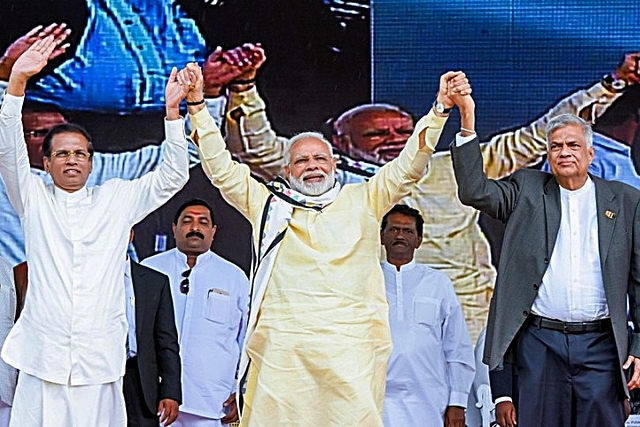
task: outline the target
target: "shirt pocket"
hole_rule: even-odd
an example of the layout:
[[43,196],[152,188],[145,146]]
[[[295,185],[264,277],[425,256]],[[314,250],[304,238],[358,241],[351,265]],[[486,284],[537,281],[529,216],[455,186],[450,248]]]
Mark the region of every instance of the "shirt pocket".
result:
[[438,306],[436,299],[425,297],[415,297],[413,301],[413,321],[418,324],[431,327],[435,326],[437,322]]
[[204,314],[205,318],[213,322],[223,324],[227,324],[229,318],[230,300],[230,296],[222,294],[213,289],[208,291],[204,309]]

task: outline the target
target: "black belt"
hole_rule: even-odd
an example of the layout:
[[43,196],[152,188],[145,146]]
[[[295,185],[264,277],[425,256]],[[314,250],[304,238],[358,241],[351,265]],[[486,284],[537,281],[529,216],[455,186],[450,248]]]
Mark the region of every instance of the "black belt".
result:
[[568,334],[574,334],[594,332],[608,332],[612,331],[612,326],[609,318],[586,322],[564,322],[530,314],[527,320],[530,326],[558,331]]

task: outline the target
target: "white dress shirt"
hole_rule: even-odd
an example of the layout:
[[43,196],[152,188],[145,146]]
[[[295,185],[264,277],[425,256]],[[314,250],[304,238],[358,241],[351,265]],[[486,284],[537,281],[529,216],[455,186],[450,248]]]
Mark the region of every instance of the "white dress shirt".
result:
[[548,267],[545,273],[537,296],[532,307],[532,312],[543,317],[574,322],[595,320],[609,317],[609,314],[602,275],[599,251],[595,185],[589,177],[581,189],[571,191],[560,187],[561,216],[560,226]]
[[472,347],[462,311],[451,282],[445,274],[413,261],[400,267],[400,271],[386,261],[382,263],[387,297],[389,304],[389,319],[393,344],[393,351],[389,360],[384,410],[384,423],[385,427],[402,426],[442,425],[446,406],[466,407],[475,372],[475,361]]
[[155,170],[134,181],[110,180],[101,186],[86,187],[69,194],[31,174],[20,114],[23,98],[6,95],[0,111],[0,169],[11,203],[22,220],[29,271],[29,294],[20,317],[8,336],[2,351],[2,358],[16,368],[40,379],[59,384],[79,385],[111,383],[124,375],[126,324],[123,278],[125,256],[131,227],[164,203],[184,185],[188,178],[187,148],[182,120],[165,121],[167,143],[162,164]]
[[181,354],[182,372],[183,402],[179,411],[208,418],[217,419],[224,417],[223,403],[235,390],[237,369],[247,321],[249,284],[247,278],[241,269],[210,251],[199,256],[189,276],[189,293],[183,294],[180,290],[180,284],[184,279],[182,272],[189,270],[186,254],[175,248],[146,259],[141,263],[169,276]]

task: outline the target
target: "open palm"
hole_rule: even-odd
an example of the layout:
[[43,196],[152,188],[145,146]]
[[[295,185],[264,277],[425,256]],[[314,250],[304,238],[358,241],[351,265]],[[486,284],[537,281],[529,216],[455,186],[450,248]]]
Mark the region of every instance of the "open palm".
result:
[[57,45],[53,36],[49,36],[44,39],[38,40],[17,59],[11,72],[19,74],[28,78],[36,74],[42,70],[55,50]]

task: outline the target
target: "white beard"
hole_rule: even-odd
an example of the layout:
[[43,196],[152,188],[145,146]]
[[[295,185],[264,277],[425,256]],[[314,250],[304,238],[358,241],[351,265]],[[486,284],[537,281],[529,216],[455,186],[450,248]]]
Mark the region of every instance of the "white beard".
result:
[[312,182],[308,183],[304,182],[304,177],[313,174],[318,174],[318,172],[308,172],[302,174],[299,179],[290,174],[288,180],[293,190],[308,196],[318,196],[323,194],[330,190],[335,184],[336,179],[334,174],[327,174],[323,172],[319,172],[324,176],[324,180],[317,182]]

